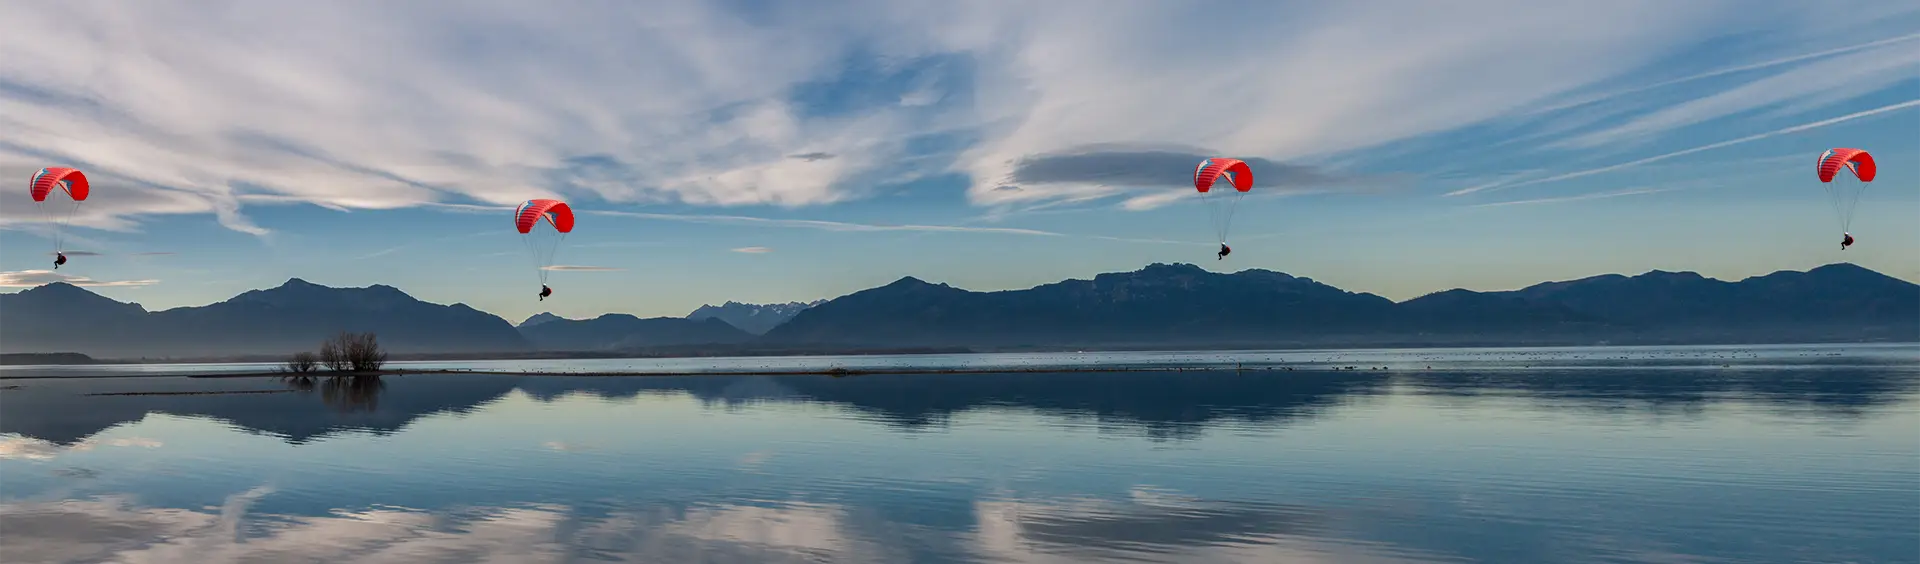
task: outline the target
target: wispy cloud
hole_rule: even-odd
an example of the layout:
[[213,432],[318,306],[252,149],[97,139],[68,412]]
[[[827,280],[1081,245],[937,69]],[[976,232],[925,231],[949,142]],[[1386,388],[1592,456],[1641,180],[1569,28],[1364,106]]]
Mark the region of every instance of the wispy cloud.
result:
[[1622,124],[1558,141],[1549,145],[1558,148],[1585,149],[1632,140],[1644,141],[1658,133],[1762,108],[1784,106],[1802,111],[1847,100],[1901,83],[1920,79],[1920,49],[1909,45],[1884,45],[1800,66],[1729,89],[1635,117]]
[[1031,229],[908,224],[886,225],[803,219],[781,219],[746,216],[695,214],[666,214],[656,213],[595,210],[583,213],[589,214],[654,220],[709,224],[748,225],[771,227],[808,229],[843,232],[877,232],[892,231],[1001,234],[1036,236],[1065,236],[1059,233]]
[[[1315,162],[1315,158],[1458,129],[1507,116],[1514,109],[1646,66],[1692,44],[1699,31],[1686,29],[1715,21],[1733,27],[1778,25],[1777,16],[1728,19],[1721,5],[1687,4],[1679,14],[1661,12],[1677,5],[1630,2],[1589,3],[1579,6],[1494,2],[1386,10],[1357,4],[1319,5],[1309,14],[1285,2],[1236,6],[1231,22],[1170,16],[1156,9],[1128,10],[1060,2],[1047,7],[1075,11],[1080,23],[1055,28],[1053,9],[1041,9],[1035,21],[1049,31],[1033,34],[1044,48],[1025,53],[1023,73],[995,95],[1025,101],[1001,135],[990,137],[964,155],[958,166],[974,179],[968,195],[977,203],[993,204],[1080,196],[1091,189],[1077,184],[1024,185],[1017,191],[999,190],[1028,157],[1101,143],[1160,143],[1206,148],[1206,154],[1259,157],[1284,162]],[[1229,43],[1189,41],[1189,37],[1236,37]],[[1192,6],[1145,5],[1190,12]],[[1330,52],[1344,53],[1336,62],[1321,55]],[[1249,71],[1220,74],[1224,67]]]
[[[920,225],[910,224],[884,225],[818,220],[764,218],[745,216],[666,214],[596,210],[584,213],[620,217],[711,224],[745,225],[784,228],[810,229],[837,232],[895,232],[989,234],[1073,238],[1147,244],[1195,244],[1194,242],[1157,239],[1066,233],[1031,229],[940,225]],[[746,247],[752,250],[763,247]]]
[[328,3],[225,3],[181,1],[120,5],[14,3],[4,10],[6,22],[37,33],[0,36],[0,129],[0,176],[21,178],[47,161],[79,164],[114,191],[77,224],[126,227],[145,213],[208,213],[235,231],[269,233],[245,214],[245,206],[306,202],[336,210],[387,209],[463,201],[507,206],[530,197],[583,196],[619,203],[813,206],[864,198],[876,184],[953,170],[970,176],[969,201],[981,205],[1078,197],[1102,189],[1048,182],[1001,190],[1028,158],[1102,144],[1172,143],[1220,154],[1293,162],[1477,124],[1671,56],[1709,28],[1728,34],[1792,25],[1803,11],[1791,2],[1719,3],[1628,0],[1573,5],[1502,1],[1382,9],[1356,4],[1230,3],[1233,19],[1186,17],[1215,10],[1203,5],[1062,0],[1027,5],[878,0],[754,5],[666,0],[639,12],[615,5]]
[[[993,191],[995,204],[1025,204],[1025,208],[1010,214],[1043,209],[1048,205],[1077,203],[1128,195],[1121,208],[1138,211],[1157,208],[1198,195],[1192,188],[1192,171],[1199,162],[1214,155],[1193,148],[1103,144],[1021,158]],[[1255,172],[1256,193],[1264,196],[1330,192],[1343,190],[1368,191],[1398,181],[1394,176],[1340,172],[1313,166],[1284,163],[1256,157],[1243,158]],[[1052,199],[1034,203],[1025,188],[1039,186],[1054,193]]]
[[45,253],[49,256],[52,256],[63,253],[66,255],[74,257],[95,256],[103,256],[103,253],[81,250],[67,250],[58,252],[52,251]]
[[751,254],[763,254],[772,252],[772,248],[757,246],[751,246],[749,247],[744,247],[731,249],[731,252]]
[[137,253],[133,253],[129,256],[168,256],[175,255],[178,253],[172,252],[139,252]]
[[1611,198],[1660,193],[1674,190],[1677,188],[1639,188],[1595,193],[1571,196],[1497,202],[1478,204],[1471,207],[1499,207],[1521,205],[1531,205]]
[[542,270],[555,271],[594,272],[608,272],[623,271],[623,268],[595,266],[567,265],[553,265],[541,267]]
[[356,257],[355,260],[365,260],[389,255],[401,251],[431,244],[472,238],[501,233],[497,230],[490,230],[451,235],[421,240],[414,240],[407,243],[386,248]]
[[1608,166],[1599,167],[1518,182],[1477,186],[1448,192],[1445,196],[1460,196],[1495,189],[1505,189],[1567,180],[1600,174],[1693,154],[1780,136],[1879,115],[1913,107],[1920,106],[1920,98],[1826,119],[1797,125],[1766,132],[1662,154]]
[[1653,90],[1731,74],[1763,69],[1882,47],[1920,39],[1920,33],[1914,33],[1831,49],[1798,54],[1752,63],[1730,66],[1672,79],[1617,90],[1598,95],[1579,98],[1574,100],[1540,106],[1527,111],[1524,115],[1533,115],[1558,111],[1624,97]]
[[1195,194],[1184,192],[1163,191],[1163,192],[1152,193],[1127,199],[1121,204],[1122,208],[1131,211],[1142,211],[1160,208],[1192,196]]
[[26,270],[16,271],[0,272],[0,287],[35,287],[57,282],[64,282],[75,286],[92,287],[129,287],[146,286],[159,283],[159,280],[146,279],[140,280],[105,281],[91,279],[86,277],[63,274],[50,270]]

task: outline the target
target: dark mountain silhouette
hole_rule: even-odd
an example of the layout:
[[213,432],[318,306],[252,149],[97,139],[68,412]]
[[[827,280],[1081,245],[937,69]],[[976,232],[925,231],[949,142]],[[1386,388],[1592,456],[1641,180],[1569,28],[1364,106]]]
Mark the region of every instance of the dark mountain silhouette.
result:
[[63,365],[96,364],[97,360],[79,353],[0,353],[0,365]]
[[516,326],[518,328],[524,328],[554,321],[565,321],[566,319],[553,314],[549,312],[543,312],[531,316]]
[[74,352],[97,357],[226,357],[310,350],[324,337],[340,330],[374,331],[395,354],[477,354],[644,351],[666,354],[737,354],[750,349],[802,354],[808,351],[910,349],[1209,348],[1319,346],[1539,345],[1920,341],[1920,286],[1850,264],[1833,264],[1804,272],[1784,271],[1728,283],[1691,273],[1651,272],[1636,276],[1606,275],[1494,292],[1449,290],[1398,303],[1370,294],[1349,292],[1308,279],[1260,269],[1216,274],[1192,265],[1155,264],[1134,272],[1112,273],[1011,291],[975,292],[909,278],[811,306],[757,337],[723,320],[727,306],[711,309],[700,320],[611,314],[588,320],[565,320],[549,314],[535,315],[517,329],[500,318],[465,306],[424,303],[392,287],[330,288],[294,279],[274,289],[250,291],[218,304],[153,312],[60,282],[0,297],[0,353]]
[[148,313],[140,304],[118,302],[67,283],[57,282],[9,294],[0,295],[0,352],[79,352],[98,357],[123,350],[120,345],[139,342],[148,337],[145,322]]
[[750,340],[753,336],[719,319],[695,320],[669,317],[641,318],[626,314],[609,314],[588,320],[555,320],[528,326],[523,325],[518,331],[540,349],[558,351],[596,351],[707,344],[738,344]]
[[377,333],[384,348],[397,353],[520,351],[529,345],[505,320],[462,304],[442,305],[420,301],[391,286],[377,285],[361,288],[336,288],[317,285],[295,278],[276,288],[246,292],[225,301],[208,305],[148,312],[136,304],[121,303],[61,282],[13,294],[0,294],[0,311],[5,311],[5,323],[0,323],[0,347],[9,352],[77,352],[97,357],[171,357],[281,354],[314,349],[324,338],[341,330]]
[[1499,292],[1445,291],[1398,303],[1370,294],[1348,292],[1306,279],[1258,269],[1223,275],[1184,264],[1154,264],[1136,272],[1109,274],[1012,291],[973,292],[907,277],[891,284],[851,294],[809,309],[768,332],[762,342],[882,346],[1069,347],[1217,347],[1319,345],[1458,345],[1902,341],[1920,340],[1920,286],[1850,264],[1828,265],[1805,272],[1783,271],[1734,282],[1714,280],[1692,273],[1652,272],[1637,276],[1608,275]]
[[792,302],[781,304],[748,304],[729,301],[720,306],[703,305],[686,316],[688,319],[699,320],[711,318],[718,318],[742,330],[755,335],[765,334],[769,330],[787,321],[800,312],[825,302],[827,300],[818,300],[811,302]]
[[1730,330],[1771,342],[1806,335],[1824,336],[1821,340],[1914,340],[1920,333],[1920,286],[1848,263],[1826,265],[1805,272],[1782,271],[1733,282],[1710,279],[1695,273],[1654,271],[1638,276],[1605,275],[1571,281],[1544,283],[1513,292],[1495,292],[1488,295],[1554,305],[1656,337],[1682,338],[1688,334]]
[[886,286],[858,292],[809,309],[766,335],[768,341],[905,345],[964,344],[971,346],[1187,345],[1207,343],[1270,343],[1305,334],[1346,337],[1371,333],[1392,320],[1393,302],[1371,294],[1351,293],[1303,278],[1258,269],[1233,275],[1213,274],[1192,265],[1154,265],[1135,272],[1097,275],[1093,280],[1070,280],[1023,290],[979,293],[907,277]]

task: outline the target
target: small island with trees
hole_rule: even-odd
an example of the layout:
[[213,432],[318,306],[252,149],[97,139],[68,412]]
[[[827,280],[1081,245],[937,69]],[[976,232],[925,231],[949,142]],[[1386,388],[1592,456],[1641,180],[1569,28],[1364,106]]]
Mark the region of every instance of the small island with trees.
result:
[[338,375],[374,375],[379,373],[387,361],[389,355],[380,346],[375,333],[355,333],[343,331],[321,342],[318,353],[305,351],[295,353],[285,361],[280,368],[284,372],[296,374],[312,374],[323,368]]

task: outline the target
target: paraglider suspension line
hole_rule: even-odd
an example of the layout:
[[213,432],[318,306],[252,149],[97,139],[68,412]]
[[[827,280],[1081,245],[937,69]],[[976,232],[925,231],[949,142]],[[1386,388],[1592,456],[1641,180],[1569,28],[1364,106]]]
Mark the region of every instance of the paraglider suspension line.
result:
[[550,271],[546,268],[552,265],[554,260],[557,256],[557,249],[566,237],[566,233],[556,232],[551,243],[543,245],[544,236],[537,234],[537,231],[531,230],[521,238],[527,246],[540,283],[544,286],[547,284]]
[[1859,199],[1868,183],[1863,182],[1847,182],[1836,179],[1825,186],[1830,197],[1830,201],[1843,232],[1850,232],[1850,224],[1855,212]]
[[82,202],[77,200],[73,201],[71,206],[66,207],[65,213],[49,213],[47,202],[43,200],[35,202],[40,212],[54,227],[53,238],[55,253],[64,253],[64,241],[67,228]]
[[1203,193],[1208,205],[1208,211],[1217,235],[1217,243],[1225,244],[1232,219],[1235,211],[1246,193],[1228,188],[1234,194],[1230,196],[1215,195],[1218,189],[1212,189]]

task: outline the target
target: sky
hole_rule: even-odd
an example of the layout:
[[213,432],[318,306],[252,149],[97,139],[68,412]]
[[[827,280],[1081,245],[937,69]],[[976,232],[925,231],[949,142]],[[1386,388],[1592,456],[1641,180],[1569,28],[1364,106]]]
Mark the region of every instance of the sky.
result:
[[[1499,290],[1600,274],[1690,270],[1725,280],[1845,261],[1920,282],[1920,3],[1863,2],[1839,17],[1810,17],[1803,3],[1782,0],[1357,2],[933,1],[386,2],[380,0],[0,3],[0,20],[33,32],[0,35],[0,174],[19,183],[0,203],[0,284],[17,289],[62,279],[152,310],[206,304],[296,278],[331,286],[391,285],[432,303],[465,303],[515,321],[542,310],[577,319],[612,312],[678,317],[705,303],[829,299],[908,276],[975,290],[1013,289],[1160,263],[1191,263],[1215,271],[1270,269],[1399,300],[1452,288]],[[567,200],[580,218],[547,274],[556,296],[538,302],[539,270],[511,224],[512,209],[531,197]],[[1234,211],[1228,259],[1215,260],[1216,233],[1190,175],[1201,157],[1238,157],[1252,164],[1256,186]],[[1833,146],[1869,149],[1880,167],[1851,221],[1856,246],[1839,250],[1840,222],[1814,172],[1815,157]],[[85,170],[94,190],[63,232],[71,263],[49,273],[54,229],[27,194],[26,179],[46,165]]]

